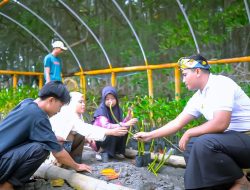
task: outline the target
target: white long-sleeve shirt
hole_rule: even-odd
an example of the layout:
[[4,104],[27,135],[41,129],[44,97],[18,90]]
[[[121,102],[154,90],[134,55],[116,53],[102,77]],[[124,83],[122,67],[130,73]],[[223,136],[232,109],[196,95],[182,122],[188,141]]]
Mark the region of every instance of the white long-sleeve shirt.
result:
[[[99,127],[100,126],[91,125],[84,122],[84,120],[79,117],[76,113],[64,114],[65,110],[63,110],[51,118],[50,117],[51,126],[52,124],[52,129],[57,137],[58,136],[59,136],[65,139],[66,139],[70,132],[76,132],[84,136],[89,139],[91,139],[97,141],[101,141],[105,140],[105,134],[107,130],[107,129]],[[67,110],[67,106],[63,108]]]

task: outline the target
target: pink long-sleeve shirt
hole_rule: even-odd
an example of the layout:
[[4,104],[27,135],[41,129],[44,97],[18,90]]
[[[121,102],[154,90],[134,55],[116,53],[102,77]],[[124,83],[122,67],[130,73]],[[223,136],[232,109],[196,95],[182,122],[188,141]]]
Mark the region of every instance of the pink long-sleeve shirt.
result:
[[127,122],[130,118],[129,117],[123,118],[125,119],[121,122],[119,123],[121,124],[116,124],[110,123],[110,121],[104,116],[98,116],[95,120],[93,124],[94,125],[96,125],[107,129],[111,129],[116,128],[122,126],[122,124]]

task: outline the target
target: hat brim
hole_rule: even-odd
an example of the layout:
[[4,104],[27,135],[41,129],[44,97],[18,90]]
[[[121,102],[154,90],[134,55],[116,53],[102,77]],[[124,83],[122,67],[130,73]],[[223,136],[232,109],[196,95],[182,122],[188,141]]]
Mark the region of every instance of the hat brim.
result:
[[59,47],[63,50],[67,50],[67,48],[65,47]]

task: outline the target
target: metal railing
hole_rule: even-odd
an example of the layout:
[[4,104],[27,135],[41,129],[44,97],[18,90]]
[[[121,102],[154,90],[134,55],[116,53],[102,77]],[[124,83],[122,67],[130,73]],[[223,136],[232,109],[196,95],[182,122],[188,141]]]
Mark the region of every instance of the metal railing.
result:
[[[180,95],[181,93],[180,88],[181,84],[181,80],[179,68],[177,63],[166,63],[164,64],[153,65],[135,66],[130,67],[112,68],[99,70],[95,70],[78,72],[74,73],[73,76],[79,76],[80,78],[80,87],[83,94],[86,94],[86,75],[94,75],[111,74],[111,81],[113,81],[114,82],[110,84],[116,84],[116,73],[134,72],[143,71],[148,71],[152,74],[148,75],[147,75],[149,83],[152,85],[148,85],[148,89],[149,95],[153,97],[153,72],[151,71],[158,69],[174,69],[175,92],[175,99],[180,99]],[[38,77],[39,85],[38,83],[39,88],[42,88],[44,79],[43,74],[44,76],[44,73],[38,72],[32,72],[12,71],[0,70],[0,75],[11,75],[13,79],[13,87],[15,88],[17,87],[18,79],[19,76],[36,76]],[[226,59],[212,60],[208,61],[210,65],[211,64],[229,64],[233,63],[250,62],[250,55],[245,57],[230,58]]]

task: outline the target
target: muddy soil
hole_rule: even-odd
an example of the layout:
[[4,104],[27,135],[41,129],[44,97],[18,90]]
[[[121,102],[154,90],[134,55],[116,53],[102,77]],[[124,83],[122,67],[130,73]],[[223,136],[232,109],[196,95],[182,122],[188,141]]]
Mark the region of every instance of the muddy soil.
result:
[[[93,171],[92,173],[84,173],[86,175],[103,180],[111,183],[118,184],[128,187],[132,189],[141,190],[184,190],[184,168],[176,168],[169,166],[165,166],[159,171],[157,176],[147,170],[147,167],[136,167],[133,159],[126,159],[122,161],[112,160],[108,163],[104,163],[96,161],[96,162],[91,164]],[[120,170],[120,175],[118,179],[112,180],[109,181],[106,177],[101,175],[100,171],[105,168],[112,168],[119,173]]]
[[[137,190],[184,190],[184,177],[183,179],[185,169],[181,168],[177,168],[170,166],[164,165],[159,171],[157,176],[147,170],[147,167],[135,167],[135,159],[129,159],[119,160],[111,159],[106,164],[101,161],[89,161],[85,164],[91,165],[92,169],[92,173],[88,173],[84,172],[82,174],[98,179],[104,180],[110,183],[118,184],[124,186]],[[36,179],[36,182],[31,183],[24,185],[26,186],[17,190],[72,190],[73,188],[68,185],[66,181],[62,187],[52,187],[50,182],[43,179]],[[117,172],[121,172],[118,178],[113,180],[109,180],[104,176],[100,174],[100,171],[106,168],[113,168]]]
[[[85,150],[83,153],[83,163],[90,165],[92,168],[92,173],[88,173],[84,172],[82,174],[111,183],[117,184],[137,190],[184,190],[184,168],[178,168],[171,166],[164,165],[159,171],[157,177],[151,172],[148,171],[147,167],[135,167],[135,159],[130,159],[126,158],[122,160],[111,159],[107,162],[97,161],[96,158],[95,153]],[[25,185],[26,186],[17,190],[72,190],[73,188],[68,185],[66,181],[62,187],[52,187],[50,182],[43,179],[36,179],[36,181]],[[100,171],[106,168],[111,168],[120,173],[119,178],[112,180],[108,180],[106,176],[101,175]]]

